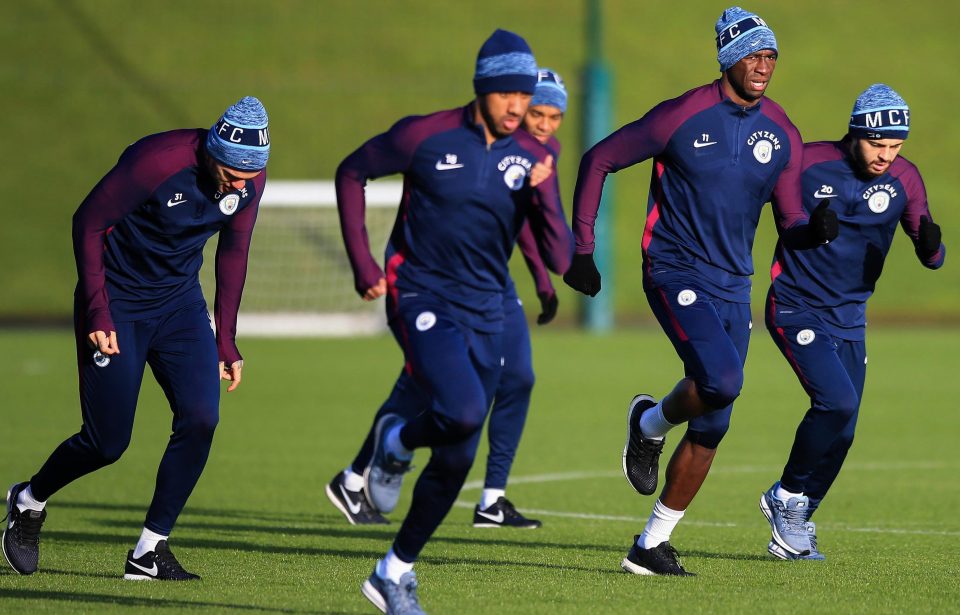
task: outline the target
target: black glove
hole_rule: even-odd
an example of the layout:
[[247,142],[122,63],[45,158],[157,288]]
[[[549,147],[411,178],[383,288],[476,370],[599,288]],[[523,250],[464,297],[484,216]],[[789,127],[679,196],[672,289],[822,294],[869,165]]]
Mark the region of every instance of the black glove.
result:
[[829,199],[823,199],[809,217],[809,225],[811,236],[816,244],[826,244],[833,240],[838,236],[839,228],[838,218],[835,212],[829,208]]
[[564,274],[563,279],[566,284],[577,291],[592,297],[596,295],[601,289],[601,276],[595,265],[592,254],[574,254],[571,265],[568,271]]
[[542,293],[538,293],[541,305],[541,312],[537,318],[537,325],[545,325],[552,321],[556,315],[558,308],[558,299],[556,293],[552,291]]
[[917,248],[921,256],[925,258],[929,257],[936,253],[940,248],[941,242],[941,231],[940,226],[935,223],[927,216],[921,216],[918,235],[918,244]]

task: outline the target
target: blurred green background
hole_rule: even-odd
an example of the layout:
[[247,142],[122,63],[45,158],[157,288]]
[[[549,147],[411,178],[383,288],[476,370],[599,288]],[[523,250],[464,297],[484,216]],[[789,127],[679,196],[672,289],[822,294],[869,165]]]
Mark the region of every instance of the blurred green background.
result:
[[[471,80],[477,48],[496,26],[514,30],[527,38],[541,64],[557,69],[565,79],[573,99],[559,136],[565,148],[559,167],[568,214],[579,155],[580,72],[584,61],[584,0],[455,2],[443,1],[173,0],[151,3],[116,0],[36,0],[3,3],[0,9],[0,83],[6,127],[0,176],[5,192],[2,202],[0,320],[64,319],[70,314],[75,274],[70,237],[70,217],[79,203],[129,143],[147,134],[175,128],[211,125],[225,107],[247,93],[261,97],[270,112],[273,146],[269,176],[286,179],[331,179],[339,161],[367,138],[388,128],[397,118],[462,105],[472,98]],[[960,189],[954,145],[960,141],[960,124],[955,119],[960,90],[958,76],[960,5],[930,0],[909,2],[835,0],[803,2],[750,1],[745,7],[760,14],[774,29],[782,54],[769,95],[783,105],[807,141],[841,138],[855,96],[870,83],[886,81],[910,103],[913,123],[904,154],[919,166],[925,179],[931,207],[949,247],[960,222],[954,203]],[[656,103],[717,78],[713,24],[727,3],[702,1],[646,3],[612,0],[604,2],[607,59],[614,75],[614,126],[637,119]],[[918,265],[909,242],[899,233],[871,308],[872,319],[946,321],[955,319],[960,303],[960,270],[950,264],[935,274]],[[614,285],[605,280],[604,292],[614,292],[618,323],[646,318],[649,312],[640,290],[639,249],[649,176],[649,161],[616,175]],[[772,218],[766,214],[756,244],[755,310],[765,289],[774,236]],[[572,317],[573,294],[562,290],[562,317]],[[514,263],[522,294],[530,292],[521,264]]]

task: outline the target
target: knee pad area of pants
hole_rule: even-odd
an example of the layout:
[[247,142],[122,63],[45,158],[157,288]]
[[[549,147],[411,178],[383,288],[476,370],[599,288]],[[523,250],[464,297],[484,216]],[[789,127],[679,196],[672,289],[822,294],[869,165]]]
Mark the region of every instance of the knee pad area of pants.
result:
[[219,421],[219,413],[215,411],[210,412],[208,408],[206,411],[197,410],[184,417],[177,421],[175,429],[176,433],[203,440],[212,439],[214,433]]
[[740,394],[743,384],[743,370],[739,368],[726,370],[714,377],[709,378],[705,383],[697,382],[697,390],[702,401],[714,409],[722,409],[733,403]]

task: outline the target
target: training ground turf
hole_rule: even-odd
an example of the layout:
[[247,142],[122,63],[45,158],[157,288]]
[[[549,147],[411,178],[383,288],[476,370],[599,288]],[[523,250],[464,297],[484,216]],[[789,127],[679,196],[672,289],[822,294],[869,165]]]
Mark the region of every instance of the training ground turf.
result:
[[[475,529],[469,526],[484,462],[478,462],[461,497],[418,563],[421,602],[429,613],[744,613],[767,609],[846,613],[942,613],[960,610],[960,540],[956,392],[958,330],[871,330],[867,387],[858,436],[844,471],[816,518],[825,562],[781,562],[765,554],[770,529],[756,506],[760,493],[778,477],[806,399],[765,332],[757,328],[748,361],[746,386],[710,478],[672,538],[686,567],[700,576],[684,579],[640,577],[620,572],[619,563],[655,501],[632,492],[619,471],[626,405],[635,391],[663,394],[679,376],[679,364],[658,331],[646,328],[598,338],[559,329],[533,332],[538,385],[508,494],[520,509],[545,521],[540,531]],[[120,462],[70,485],[51,499],[43,536],[40,572],[25,578],[0,570],[0,612],[189,612],[374,613],[358,587],[390,543],[397,526],[351,527],[325,498],[323,485],[348,462],[401,363],[389,337],[343,340],[242,340],[247,366],[240,389],[224,397],[219,428],[207,468],[170,541],[182,564],[204,578],[191,584],[122,582],[124,556],[138,535],[171,421],[162,394],[147,374],[132,444]],[[69,332],[0,332],[3,437],[0,460],[2,487],[29,478],[47,454],[80,424]],[[412,475],[393,519],[399,521],[408,504]],[[422,468],[428,455],[420,451],[414,463]],[[680,434],[669,434],[668,453]]]

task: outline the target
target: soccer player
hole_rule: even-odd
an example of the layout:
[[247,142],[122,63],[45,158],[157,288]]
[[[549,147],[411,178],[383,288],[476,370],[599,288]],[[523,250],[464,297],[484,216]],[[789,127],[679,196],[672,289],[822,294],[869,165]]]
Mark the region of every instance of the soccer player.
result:
[[631,573],[687,575],[668,539],[706,477],[719,444],[728,427],[733,402],[740,393],[751,325],[750,302],[751,248],[763,204],[772,199],[778,231],[787,245],[811,249],[836,237],[836,215],[825,206],[816,208],[807,219],[800,199],[801,137],[780,106],[764,96],[776,67],[778,48],[773,32],[760,17],[736,6],[723,11],[715,26],[721,78],[661,104],[592,147],[583,157],[575,190],[574,219],[576,254],[564,280],[576,290],[594,296],[602,285],[593,260],[595,221],[605,176],[652,157],[654,161],[646,222],[641,241],[644,291],[653,312],[684,364],[684,378],[659,402],[649,395],[636,395],[629,405],[627,442],[623,454],[623,470],[632,487],[645,496],[657,490],[658,459],[668,430],[687,421],[687,429],[668,465],[665,485],[645,528],[620,565]]
[[[504,322],[503,345],[504,363],[489,420],[488,433],[489,449],[485,482],[480,501],[475,509],[473,523],[474,527],[509,527],[535,529],[543,525],[539,520],[526,518],[506,497],[507,479],[522,433],[534,383],[529,332],[525,314],[510,276],[503,297]],[[541,69],[533,96],[523,120],[523,128],[552,152],[543,162],[538,161],[531,172],[531,185],[535,186],[554,174],[554,161],[559,157],[560,145],[553,135],[560,126],[567,103],[566,89],[560,76],[548,69]],[[333,477],[325,490],[329,499],[344,515],[351,524],[383,524],[389,522],[382,514],[372,506],[363,491],[363,474],[372,457],[373,435],[372,429],[358,454],[350,466]],[[524,225],[517,240],[534,281],[541,308],[537,323],[544,326],[555,317],[558,306],[557,296],[529,225]],[[430,408],[431,399],[406,371],[402,371],[389,397],[379,410],[375,420],[391,412],[408,419]]]
[[769,333],[795,372],[811,403],[797,430],[790,455],[780,479],[761,496],[760,505],[773,530],[767,551],[782,559],[825,559],[817,547],[815,525],[809,520],[838,475],[853,439],[863,392],[867,360],[865,347],[866,303],[874,290],[898,223],[912,240],[921,265],[937,270],[946,258],[940,230],[929,212],[924,185],[918,169],[899,154],[909,131],[910,113],[906,101],[887,85],[875,83],[860,94],[852,109],[847,135],[840,141],[805,144],[802,180],[804,205],[809,211],[826,198],[839,216],[839,239],[816,251],[796,251],[778,243],[771,271],[772,284],[767,297],[766,320]]
[[[489,448],[484,485],[479,502],[474,510],[473,527],[495,527],[537,528],[542,525],[539,520],[526,518],[506,497],[508,477],[522,434],[529,406],[534,380],[529,332],[526,319],[512,279],[508,278],[508,286],[504,295],[504,364],[490,414],[488,429]],[[562,147],[554,135],[561,125],[567,105],[567,93],[562,79],[553,70],[541,68],[538,72],[538,80],[523,122],[523,128],[550,151],[545,163],[537,163],[552,172]],[[541,325],[551,322],[556,313],[558,305],[557,296],[530,232],[529,225],[525,225],[518,239],[522,253],[533,276],[542,311],[536,322]]]
[[[532,188],[527,178],[535,162],[544,159],[550,151],[519,128],[537,81],[537,65],[526,41],[513,33],[497,29],[478,52],[474,81],[475,100],[464,107],[403,119],[350,154],[337,169],[336,184],[342,230],[358,293],[368,301],[386,294],[389,324],[405,355],[405,370],[430,398],[429,410],[409,420],[390,412],[379,417],[375,425],[372,460],[365,473],[367,494],[374,509],[388,512],[396,506],[401,476],[408,471],[415,448],[431,447],[432,455],[415,486],[411,506],[391,548],[362,586],[363,594],[384,612],[420,613],[413,562],[451,507],[472,464],[483,424],[499,380],[502,362],[503,294],[508,278],[508,259],[520,227],[528,221],[549,269],[562,273],[569,265],[574,244],[561,207],[556,176]],[[385,273],[371,254],[363,222],[365,181],[394,173],[404,173],[404,195],[387,251]]]
[[[14,484],[6,495],[7,517],[2,543],[5,559],[19,574],[32,574],[38,568],[40,532],[49,498],[72,481],[118,460],[129,444],[143,372],[148,363],[171,405],[174,429],[159,467],[154,494],[139,541],[126,557],[125,580],[192,580],[200,577],[183,569],[166,542],[206,463],[219,413],[219,380],[230,380],[229,392],[240,386],[243,361],[235,342],[237,314],[246,273],[248,250],[264,185],[270,145],[267,113],[259,100],[247,96],[227,109],[211,129],[183,129],[147,136],[130,146],[80,205],[73,218],[73,241],[79,279],[75,294],[75,330],[83,424],[79,432],[61,443],[30,481]],[[214,317],[210,318],[198,280],[205,242],[218,231]]]

